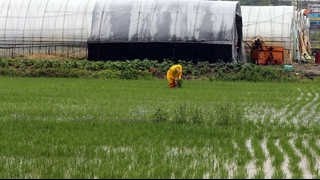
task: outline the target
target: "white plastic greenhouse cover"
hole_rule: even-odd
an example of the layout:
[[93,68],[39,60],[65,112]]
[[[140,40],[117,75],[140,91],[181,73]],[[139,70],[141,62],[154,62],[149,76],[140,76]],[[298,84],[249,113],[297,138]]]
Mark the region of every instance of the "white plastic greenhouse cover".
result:
[[93,21],[91,35],[89,40],[95,42],[204,42],[210,44],[234,44],[237,38],[235,17],[237,15],[241,16],[241,10],[238,2],[211,1],[205,0],[117,0],[99,0],[96,5],[93,16]]
[[203,42],[209,44],[223,44],[232,45],[232,57],[237,57],[236,45],[242,37],[241,18],[235,19],[237,15],[241,17],[241,9],[238,2],[230,2],[203,0],[86,0],[0,0],[0,56],[10,56],[34,54],[70,54],[68,53],[86,55],[88,39],[93,41],[124,42],[167,42],[172,41],[179,42]]
[[276,44],[281,44],[285,49],[292,50],[293,44],[293,39],[294,39],[293,35],[296,30],[295,22],[294,24],[295,11],[293,6],[241,6],[243,21],[243,31],[244,41],[251,41],[257,37],[261,37],[266,42],[270,42]]
[[92,18],[92,13],[96,0],[0,0],[0,46],[3,48],[13,48],[11,47],[21,48],[41,46],[45,46],[49,44],[55,44],[59,43],[64,44],[73,43],[71,44],[80,43],[85,43],[90,33]]

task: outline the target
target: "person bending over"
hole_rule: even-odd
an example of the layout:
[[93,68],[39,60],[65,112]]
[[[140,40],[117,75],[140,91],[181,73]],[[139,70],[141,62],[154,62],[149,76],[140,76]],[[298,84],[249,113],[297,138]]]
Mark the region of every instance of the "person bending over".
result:
[[182,66],[179,64],[171,66],[167,72],[167,75],[168,85],[170,88],[181,87],[182,83]]

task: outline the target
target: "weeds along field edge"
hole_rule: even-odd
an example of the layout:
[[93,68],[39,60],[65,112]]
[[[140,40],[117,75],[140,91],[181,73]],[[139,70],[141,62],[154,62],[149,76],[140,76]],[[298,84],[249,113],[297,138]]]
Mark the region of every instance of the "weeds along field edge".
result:
[[178,60],[177,61],[169,60],[160,61],[154,60],[138,60],[140,59],[123,61],[97,61],[58,59],[39,59],[21,58],[20,57],[10,59],[0,58],[0,75],[16,77],[60,77],[83,78],[110,79],[164,79],[167,71],[171,65],[178,63],[183,66],[184,79],[207,79],[213,81],[219,80],[230,81],[250,81],[257,82],[261,81],[282,82],[291,82],[308,80],[310,77],[303,72],[298,71],[286,72],[282,66],[258,66],[250,63],[244,64],[238,64],[232,63],[228,64],[222,63],[218,63],[212,64],[208,62],[199,62],[195,63],[186,61]]

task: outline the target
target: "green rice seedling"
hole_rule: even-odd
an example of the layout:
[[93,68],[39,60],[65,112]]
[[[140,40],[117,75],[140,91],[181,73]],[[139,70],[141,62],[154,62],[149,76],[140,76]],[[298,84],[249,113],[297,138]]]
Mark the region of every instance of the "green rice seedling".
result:
[[256,160],[257,173],[255,177],[255,178],[259,178],[260,179],[264,178],[263,164],[265,160],[266,160],[261,148],[261,143],[262,139],[258,138],[254,138],[253,140],[252,138],[252,145],[254,152],[254,153]]
[[273,137],[269,137],[269,142],[268,140],[267,146],[269,149],[271,155],[272,153],[273,157],[272,165],[274,168],[274,173],[272,177],[272,178],[276,178],[283,179],[285,177],[281,167],[283,162],[284,162],[284,158],[283,153],[281,153],[279,149],[275,146],[277,139],[273,139]]
[[180,124],[187,123],[188,121],[188,108],[186,104],[182,104],[178,106],[177,109],[174,110],[173,121]]
[[200,107],[196,106],[194,106],[191,111],[190,114],[190,122],[194,124],[198,124],[203,123],[205,118],[204,116],[204,112]]
[[[306,158],[307,162],[306,166],[309,167],[310,174],[311,173],[315,175],[317,174],[317,169],[314,167],[318,166],[316,164],[317,159],[314,159],[311,152],[312,150],[309,145],[307,136],[300,136],[299,138],[298,136],[296,143],[296,147],[297,147],[299,151],[301,151],[303,157]],[[305,147],[306,146],[308,147]]]
[[282,145],[284,150],[288,155],[290,158],[290,172],[291,170],[293,177],[291,178],[302,178],[302,173],[300,168],[299,167],[300,158],[296,155],[294,151],[288,142],[290,137],[288,137],[284,139],[281,139],[281,145]]
[[[265,177],[271,165],[274,170],[272,177],[289,177],[287,167],[294,178],[301,178],[305,176],[300,167],[301,159],[290,144],[292,138],[299,137],[294,143],[298,150],[306,157],[308,166],[315,166],[316,162],[311,149],[305,149],[300,141],[304,138],[308,139],[309,145],[319,156],[319,145],[320,130],[317,118],[317,102],[305,106],[311,99],[302,101],[302,105],[285,106],[289,103],[295,103],[300,94],[298,88],[308,96],[309,89],[314,94],[320,90],[318,82],[291,83],[261,82],[228,82],[201,80],[186,80],[183,88],[176,90],[168,89],[166,80],[132,80],[73,78],[24,78],[0,77],[0,176],[6,178],[170,178],[229,178],[248,178],[248,167],[253,167],[257,172],[254,177]],[[306,117],[312,121],[308,127],[303,125],[304,118],[296,118],[297,125],[285,113],[294,111],[293,117]],[[110,65],[120,68],[129,64],[110,62]],[[65,66],[76,67],[84,67],[83,61]],[[254,156],[248,149],[247,142],[251,139],[250,147],[254,152]],[[318,177],[316,171],[310,169],[314,178]],[[89,68],[95,69],[106,68],[98,65]],[[282,150],[276,145],[278,138]],[[227,66],[225,70],[229,71],[232,67]],[[283,111],[281,107],[286,107],[288,111]],[[35,66],[30,63],[22,66]],[[266,156],[265,146],[268,152]]]
[[160,107],[156,109],[152,117],[152,121],[155,122],[164,122],[169,120],[169,116],[168,112],[167,112],[161,108]]
[[239,109],[241,108],[236,107],[236,105],[232,104],[223,104],[217,106],[215,112],[216,121],[214,122],[219,126],[240,126],[243,120],[243,112]]

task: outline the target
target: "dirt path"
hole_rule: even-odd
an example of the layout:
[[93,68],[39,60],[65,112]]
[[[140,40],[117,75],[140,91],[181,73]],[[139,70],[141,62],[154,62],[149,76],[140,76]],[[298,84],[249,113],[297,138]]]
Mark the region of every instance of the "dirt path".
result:
[[302,73],[307,77],[313,79],[315,77],[319,77],[320,75],[320,65],[316,64],[296,64],[292,65],[294,66],[296,72],[298,73]]

